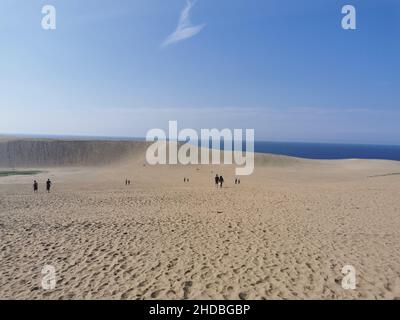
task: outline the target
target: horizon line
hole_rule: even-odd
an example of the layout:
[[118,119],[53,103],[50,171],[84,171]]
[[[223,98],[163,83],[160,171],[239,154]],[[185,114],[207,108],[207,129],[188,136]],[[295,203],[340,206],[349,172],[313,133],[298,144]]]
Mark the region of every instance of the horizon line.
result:
[[[118,140],[146,140],[146,137],[134,136],[105,135],[79,134],[73,134],[69,135],[63,134],[36,134],[14,133],[0,133],[0,137],[15,137],[38,138],[58,139],[65,138],[75,138],[80,140],[85,139],[91,138],[97,140],[101,139]],[[390,143],[379,143],[357,142],[329,142],[307,141],[300,141],[278,140],[255,139],[254,142],[277,143],[307,144],[342,145],[354,145],[377,146],[400,147],[400,143],[396,144]],[[201,141],[199,138],[197,141]],[[180,142],[184,142],[182,139]]]

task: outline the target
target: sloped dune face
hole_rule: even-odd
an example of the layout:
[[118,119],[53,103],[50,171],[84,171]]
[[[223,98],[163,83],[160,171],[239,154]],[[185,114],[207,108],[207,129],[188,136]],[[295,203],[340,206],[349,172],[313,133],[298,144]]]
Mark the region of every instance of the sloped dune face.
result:
[[[146,163],[146,150],[152,144],[146,141],[102,140],[96,140],[20,138],[0,136],[0,168],[32,168],[69,167],[89,167],[102,166],[121,163],[137,164],[141,166]],[[281,168],[285,170],[294,169],[306,169],[309,174],[310,170],[315,173],[320,169],[325,171],[329,169],[332,173],[334,169],[355,172],[361,171],[392,170],[398,170],[399,162],[381,160],[377,161],[371,160],[312,160],[280,155],[254,153],[254,166],[259,170],[265,168]],[[223,150],[220,154],[220,164],[224,163]],[[200,148],[197,152],[199,156],[197,163],[201,163]],[[209,156],[209,163],[212,162],[210,149]],[[225,167],[237,167],[234,163]],[[166,153],[166,158],[169,159],[168,147]]]
[[22,167],[27,167],[88,166],[106,165],[123,160],[127,158],[135,158],[139,155],[143,155],[147,145],[145,141],[95,141],[73,140],[26,139],[3,139],[0,142],[0,167],[6,168],[11,167],[15,168]]
[[289,166],[293,166],[301,164],[306,164],[312,162],[312,160],[310,160],[298,158],[287,156],[282,155],[266,154],[261,154],[255,153],[254,157],[255,159],[255,164],[257,167],[270,166],[274,167],[277,166],[285,167]]
[[[96,140],[77,140],[55,139],[22,138],[6,137],[0,137],[0,167],[4,168],[33,167],[60,167],[83,166],[91,166],[106,165],[127,160],[136,160],[145,161],[146,149],[151,144],[144,141],[118,141]],[[290,166],[302,163],[306,160],[289,157],[266,154],[255,154],[255,166]],[[223,163],[223,153],[221,150],[221,163]],[[169,157],[168,148],[165,156]],[[201,161],[199,149],[199,162]],[[211,151],[209,160],[211,162]]]

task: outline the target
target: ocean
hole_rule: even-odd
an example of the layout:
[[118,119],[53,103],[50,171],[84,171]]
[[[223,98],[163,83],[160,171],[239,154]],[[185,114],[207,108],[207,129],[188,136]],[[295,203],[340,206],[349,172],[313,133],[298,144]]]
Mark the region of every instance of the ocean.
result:
[[322,143],[304,143],[282,142],[273,142],[255,141],[255,152],[264,153],[268,153],[291,156],[312,159],[363,159],[378,159],[395,160],[400,161],[400,146],[392,145],[378,145],[356,144],[344,144]]

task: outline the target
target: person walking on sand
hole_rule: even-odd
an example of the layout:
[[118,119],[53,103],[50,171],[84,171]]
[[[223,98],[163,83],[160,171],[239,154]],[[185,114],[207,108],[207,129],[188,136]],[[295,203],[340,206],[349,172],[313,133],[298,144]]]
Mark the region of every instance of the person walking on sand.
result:
[[220,180],[218,179],[220,179],[218,175],[219,174],[216,174],[215,179],[215,185],[218,186]]
[[46,183],[46,189],[49,194],[50,192],[50,190],[52,183],[49,178]]
[[235,180],[235,184],[237,184],[238,183],[238,179],[236,178]]
[[39,192],[38,191],[38,184],[36,180],[34,180],[33,187],[34,194],[35,193]]
[[222,174],[219,178],[220,187],[221,187],[222,189],[223,185],[224,180]]

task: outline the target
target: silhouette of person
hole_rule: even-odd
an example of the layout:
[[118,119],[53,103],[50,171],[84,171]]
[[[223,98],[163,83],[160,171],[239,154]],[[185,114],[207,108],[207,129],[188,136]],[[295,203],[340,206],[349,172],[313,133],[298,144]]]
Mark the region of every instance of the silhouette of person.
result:
[[219,179],[220,187],[222,188],[224,180],[223,176],[220,176]]
[[38,189],[38,184],[36,180],[34,180],[33,187],[34,194],[35,193],[37,193]]
[[238,184],[240,184],[240,179],[238,179]]
[[52,183],[49,178],[46,183],[46,189],[49,194],[50,190]]
[[215,184],[217,187],[219,183],[219,179],[220,179],[218,175],[218,173],[215,177]]
[[235,184],[237,184],[238,183],[238,179],[236,178],[235,180]]

